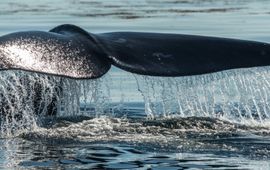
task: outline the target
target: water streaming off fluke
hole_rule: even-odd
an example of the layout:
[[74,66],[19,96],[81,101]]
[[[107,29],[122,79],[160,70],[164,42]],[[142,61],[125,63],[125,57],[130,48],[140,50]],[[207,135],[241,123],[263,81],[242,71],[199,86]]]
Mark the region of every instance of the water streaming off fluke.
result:
[[[145,108],[145,115],[151,118],[163,117],[167,118],[178,117],[210,117],[219,118],[245,124],[267,125],[269,118],[270,75],[268,66],[259,68],[239,69],[220,72],[206,75],[168,78],[143,76],[127,73],[122,73],[123,77],[127,76],[134,85],[133,93],[141,94]],[[130,101],[128,97],[124,98],[122,96],[130,96],[127,91],[119,91],[119,80],[114,80],[115,76],[109,74],[100,79],[92,80],[76,80],[21,71],[5,71],[0,74],[1,87],[0,85],[1,109],[0,108],[1,121],[1,131],[4,136],[8,136],[19,130],[29,130],[34,128],[41,124],[43,117],[50,116],[62,117],[75,116],[98,117],[104,115],[114,117],[115,108],[128,114],[129,110],[124,110],[125,106],[128,107]],[[120,86],[126,87],[129,82],[122,80]],[[115,95],[121,96],[115,99]]]
[[[59,117],[64,116],[72,116],[81,115],[94,116],[105,113],[105,104],[109,102],[106,92],[105,95],[101,89],[104,84],[99,85],[103,79],[87,81],[85,80],[79,81],[46,75],[21,71],[3,71],[0,75],[1,86],[0,87],[0,101],[1,131],[2,131],[1,135],[6,136],[10,136],[18,134],[21,131],[28,131],[33,129],[42,123],[42,119],[47,116],[55,116]],[[88,108],[92,106],[92,110]]]
[[223,118],[232,121],[243,123],[256,123],[263,124],[269,120],[270,109],[269,104],[270,76],[269,67],[255,67],[257,68],[237,69],[215,73],[197,76],[193,76],[169,78],[152,77],[142,76],[135,76],[137,82],[138,88],[142,95],[145,101],[145,107],[146,113],[151,116],[156,116],[161,115],[166,117],[179,116],[183,117],[196,116],[201,116]]

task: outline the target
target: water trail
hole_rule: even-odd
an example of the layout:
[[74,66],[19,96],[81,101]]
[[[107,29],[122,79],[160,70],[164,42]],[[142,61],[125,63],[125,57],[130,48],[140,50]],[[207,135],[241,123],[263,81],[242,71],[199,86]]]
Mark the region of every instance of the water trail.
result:
[[100,78],[102,79],[90,80],[78,80],[64,79],[62,82],[62,86],[63,92],[62,90],[61,107],[62,107],[59,116],[67,116],[86,115],[99,116],[105,113],[109,103],[110,103],[110,92],[107,86],[107,82],[106,78]]
[[[270,109],[269,105],[270,81],[269,67],[262,67],[260,68],[238,69],[205,75],[184,77],[154,77],[134,75],[135,80],[130,77],[130,73],[123,74],[116,71],[100,79],[92,80],[76,80],[20,71],[3,71],[0,75],[0,99],[1,133],[5,136],[12,136],[16,132],[25,130],[28,131],[38,126],[42,117],[46,115],[67,116],[76,116],[81,115],[94,117],[98,117],[103,115],[112,116],[116,110],[123,106],[125,102],[129,102],[128,96],[136,96],[130,89],[142,95],[145,105],[145,111],[148,116],[152,118],[161,116],[164,117],[172,117],[176,116],[185,117],[195,116],[202,117],[216,117],[238,122],[245,123],[249,122],[262,124],[268,120]],[[121,104],[115,105],[111,104],[116,101]]]
[[244,123],[248,122],[261,124],[268,120],[270,111],[269,105],[270,85],[270,74],[269,67],[259,67],[257,68],[237,69],[204,75],[181,77],[169,77],[165,78],[134,75],[138,86],[138,90],[143,96],[145,103],[146,113],[151,117],[163,116],[167,117],[176,116],[186,117],[193,116],[204,116],[217,117]]
[[37,115],[43,116],[43,115],[54,112],[52,109],[55,107],[51,104],[57,102],[59,95],[59,90],[57,84],[59,84],[61,79],[59,78],[55,78],[44,75],[40,75],[35,73],[28,73],[21,71],[5,71],[0,73],[0,111],[1,135],[4,135],[6,137],[11,136],[18,131],[22,130],[25,131],[33,129],[37,126]]

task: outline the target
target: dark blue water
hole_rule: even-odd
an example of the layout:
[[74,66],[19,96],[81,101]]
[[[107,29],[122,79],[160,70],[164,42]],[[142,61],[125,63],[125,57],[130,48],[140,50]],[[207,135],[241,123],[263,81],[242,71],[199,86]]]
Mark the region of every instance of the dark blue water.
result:
[[[23,115],[23,119],[6,122],[1,121],[0,169],[160,169],[270,169],[270,108],[269,104],[270,88],[270,76],[268,67],[258,68],[232,70],[203,76],[172,78],[151,77],[134,75],[115,68],[110,69],[109,74],[97,80],[77,80],[65,79],[18,71],[6,71],[0,73],[0,91],[6,98],[11,94],[15,96],[16,105],[12,105],[14,115],[19,114]],[[67,23],[78,25],[91,32],[130,31],[165,32],[171,33],[194,34],[230,37],[270,42],[270,2],[266,0],[240,0],[236,1],[222,0],[139,0],[135,1],[129,0],[104,1],[86,0],[74,1],[76,0],[36,1],[31,0],[21,1],[2,0],[0,6],[0,35],[16,31],[27,30],[48,30],[60,24]],[[19,80],[21,76],[28,77],[32,82],[41,80],[44,91],[42,98],[45,103],[50,101],[50,96],[54,91],[53,84],[61,80],[63,84],[63,94],[57,116],[35,116],[27,96],[31,96],[31,90],[21,90],[27,88]],[[6,92],[6,88],[12,88],[11,92]]]

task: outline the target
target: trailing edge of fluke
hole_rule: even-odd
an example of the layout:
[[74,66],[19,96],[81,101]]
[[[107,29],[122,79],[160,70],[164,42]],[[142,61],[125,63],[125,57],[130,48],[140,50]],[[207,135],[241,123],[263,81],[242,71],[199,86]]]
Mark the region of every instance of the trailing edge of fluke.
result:
[[229,69],[253,67],[270,65],[270,44],[261,42],[222,38],[202,36],[174,34],[147,33],[131,32],[117,32],[97,34],[89,33],[77,26],[67,24],[58,26],[48,32],[36,31],[17,32],[6,35],[0,37],[0,70],[17,69],[48,74],[63,76],[80,79],[91,79],[100,77],[106,73],[110,68],[113,65],[129,72],[146,75],[155,76],[183,76],[205,74]]

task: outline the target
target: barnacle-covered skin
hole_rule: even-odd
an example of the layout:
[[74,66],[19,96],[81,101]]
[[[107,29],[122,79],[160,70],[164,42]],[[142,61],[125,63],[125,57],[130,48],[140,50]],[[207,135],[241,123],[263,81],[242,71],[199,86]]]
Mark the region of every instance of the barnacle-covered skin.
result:
[[43,73],[68,77],[73,78],[87,78],[91,79],[100,77],[108,71],[110,67],[108,60],[105,55],[106,55],[99,47],[98,43],[88,35],[83,34],[79,27],[78,30],[73,29],[70,33],[68,30],[59,32],[55,31],[48,32],[36,31],[19,32],[10,34],[0,37],[0,69],[17,69]]

